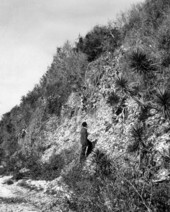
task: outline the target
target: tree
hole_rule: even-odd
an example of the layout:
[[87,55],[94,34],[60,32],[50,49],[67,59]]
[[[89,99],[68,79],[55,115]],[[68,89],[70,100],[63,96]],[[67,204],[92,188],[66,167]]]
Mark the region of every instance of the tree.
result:
[[82,52],[86,54],[88,58],[89,63],[90,62],[98,58],[103,52],[107,51],[114,52],[115,49],[120,45],[121,35],[121,34],[117,27],[105,26],[96,26],[89,32],[88,32],[84,38],[80,36],[76,45],[77,50]]

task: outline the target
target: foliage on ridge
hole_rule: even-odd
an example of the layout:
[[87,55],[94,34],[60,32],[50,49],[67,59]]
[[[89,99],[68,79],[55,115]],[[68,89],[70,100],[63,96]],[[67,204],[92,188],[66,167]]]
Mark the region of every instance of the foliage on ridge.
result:
[[[60,174],[62,168],[66,165],[77,160],[77,146],[73,149],[64,150],[51,160],[52,164],[48,168],[48,164],[42,165],[40,158],[53,142],[51,138],[50,143],[46,143],[46,123],[54,118],[52,134],[60,124],[61,112],[71,93],[75,92],[84,96],[85,108],[82,113],[88,114],[91,109],[97,110],[95,105],[99,107],[105,100],[111,110],[112,123],[104,123],[108,127],[99,129],[100,133],[104,132],[106,136],[100,139],[108,145],[107,140],[112,141],[112,146],[117,138],[117,149],[125,148],[130,156],[121,158],[118,162],[98,149],[92,156],[93,162],[96,166],[95,175],[91,176],[78,166],[72,167],[63,175],[64,179],[76,195],[72,197],[72,202],[68,202],[69,207],[81,211],[94,211],[98,210],[109,211],[117,210],[126,211],[168,211],[170,207],[168,201],[169,183],[164,193],[165,182],[162,187],[153,183],[152,179],[158,168],[155,164],[154,158],[157,153],[154,147],[156,141],[163,138],[159,135],[170,129],[161,126],[169,124],[170,95],[169,91],[170,85],[169,60],[170,47],[169,28],[170,0],[147,0],[143,3],[133,6],[131,10],[121,15],[115,24],[106,26],[96,26],[83,37],[80,36],[74,47],[67,42],[63,47],[58,48],[51,65],[34,89],[21,99],[21,104],[15,107],[9,112],[3,115],[0,125],[0,142],[1,158],[5,152],[5,158],[11,169],[25,167],[32,168],[38,176],[45,171],[44,179],[50,179],[49,174],[54,178]],[[28,130],[26,137],[22,139],[20,133],[23,128]],[[123,137],[125,140],[122,148],[120,143]],[[169,160],[170,156],[168,152],[164,160]],[[76,127],[69,126],[75,134]],[[69,113],[66,118],[71,119],[73,115]],[[113,154],[114,148],[107,147]],[[97,126],[102,125],[102,119]],[[16,162],[22,162],[21,166]],[[134,155],[135,161],[131,160]],[[50,173],[45,172],[46,168]],[[109,138],[110,134],[113,138]]]

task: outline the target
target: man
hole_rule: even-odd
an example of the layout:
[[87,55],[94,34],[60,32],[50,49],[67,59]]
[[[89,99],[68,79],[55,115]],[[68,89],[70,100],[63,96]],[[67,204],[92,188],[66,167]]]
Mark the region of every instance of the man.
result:
[[92,143],[88,140],[87,136],[88,137],[87,127],[87,123],[85,122],[84,122],[83,121],[81,130],[80,135],[80,141],[82,146],[80,158],[80,162],[82,162],[82,160],[83,160],[91,153],[92,149]]
[[21,134],[21,138],[24,138],[27,133],[26,129],[22,129]]

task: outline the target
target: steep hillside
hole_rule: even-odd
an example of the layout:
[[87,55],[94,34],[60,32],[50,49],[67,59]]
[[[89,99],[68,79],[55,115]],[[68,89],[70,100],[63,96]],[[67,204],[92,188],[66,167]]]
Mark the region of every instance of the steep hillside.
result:
[[[48,189],[62,185],[69,195],[63,194],[62,199],[65,208],[61,211],[143,211],[170,211],[170,205],[169,201],[170,195],[170,116],[169,65],[170,41],[169,32],[170,2],[166,0],[148,0],[144,3],[134,6],[130,11],[120,17],[115,24],[106,26],[97,26],[84,37],[80,37],[74,47],[67,42],[62,48],[58,48],[52,64],[37,86],[23,98],[20,105],[14,108],[8,113],[4,115],[0,123],[1,160],[5,167],[6,173],[14,173],[16,180],[20,174],[23,168],[28,168],[29,176],[33,180],[48,180]],[[97,141],[94,150],[82,165],[79,160],[81,148],[80,139],[80,130],[83,120],[88,123],[89,140],[93,142]]]

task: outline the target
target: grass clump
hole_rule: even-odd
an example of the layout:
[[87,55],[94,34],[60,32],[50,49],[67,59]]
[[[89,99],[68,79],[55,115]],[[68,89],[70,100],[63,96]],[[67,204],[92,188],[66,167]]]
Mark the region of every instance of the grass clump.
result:
[[84,169],[84,166],[81,164],[75,164],[75,166],[66,173],[63,176],[64,181],[69,187],[73,192],[73,194],[70,199],[67,200],[67,207],[73,211],[91,212],[102,211],[108,212],[115,211],[130,211],[149,212],[153,211],[158,212],[168,212],[170,208],[169,200],[170,196],[170,184],[163,182],[161,184],[153,183],[152,179],[148,177],[149,173],[149,166],[146,166],[144,172],[146,173],[142,176],[140,171],[132,161],[121,158],[115,158],[112,160],[103,152],[96,150],[94,154],[91,166],[95,164],[94,168],[95,172],[91,173]]
[[118,104],[120,100],[120,97],[113,91],[112,91],[109,96],[107,100],[107,103],[111,105],[112,106],[113,106]]
[[137,49],[133,51],[132,52],[129,57],[130,63],[130,68],[134,71],[142,75],[145,74],[145,75],[148,74],[149,71],[153,71],[155,70],[155,66],[153,65],[153,61],[150,59],[148,57],[146,53],[139,49]]
[[155,101],[157,105],[159,110],[160,110],[163,115],[163,116],[165,119],[169,119],[170,117],[170,93],[168,89],[163,89],[161,90],[157,90],[156,94],[155,95]]

